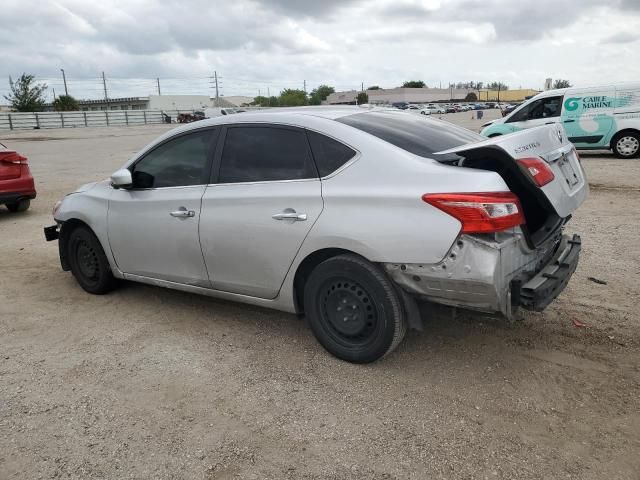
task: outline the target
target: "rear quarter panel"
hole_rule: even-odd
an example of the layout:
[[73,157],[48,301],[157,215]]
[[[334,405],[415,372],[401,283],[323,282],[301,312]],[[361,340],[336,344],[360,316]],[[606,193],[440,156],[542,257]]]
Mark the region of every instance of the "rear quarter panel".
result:
[[358,138],[357,145],[360,155],[356,161],[338,174],[322,181],[323,212],[306,239],[301,252],[302,258],[312,252],[322,248],[343,248],[354,251],[375,262],[422,263],[436,263],[443,259],[458,236],[460,229],[459,221],[423,201],[421,197],[426,193],[494,191],[509,191],[501,177],[496,173],[443,165],[435,161],[416,156],[367,134],[367,138]]

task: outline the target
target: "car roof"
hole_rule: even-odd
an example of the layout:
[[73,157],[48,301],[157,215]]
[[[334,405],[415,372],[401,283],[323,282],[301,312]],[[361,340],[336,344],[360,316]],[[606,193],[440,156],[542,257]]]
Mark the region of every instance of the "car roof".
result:
[[174,133],[183,132],[195,129],[223,124],[242,123],[249,123],[253,122],[260,123],[304,123],[304,117],[316,117],[331,120],[335,120],[342,117],[372,111],[388,111],[393,109],[381,107],[336,106],[309,106],[307,107],[277,107],[248,111],[210,118],[187,124],[171,131]]

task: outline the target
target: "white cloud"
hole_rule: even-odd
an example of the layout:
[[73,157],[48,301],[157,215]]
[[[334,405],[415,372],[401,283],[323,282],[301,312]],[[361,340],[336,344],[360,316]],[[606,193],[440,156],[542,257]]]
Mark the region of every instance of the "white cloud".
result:
[[[232,2],[214,2],[207,0],[103,0],[94,3],[83,0],[3,0],[0,36],[0,78],[27,72],[47,81],[52,87],[61,88],[60,68],[66,69],[71,93],[81,97],[100,97],[102,70],[109,79],[130,78],[129,82],[110,80],[110,85],[121,94],[146,95],[153,92],[156,76],[164,80],[167,93],[210,93],[208,76],[216,69],[220,74],[223,94],[257,94],[258,89],[275,94],[282,88],[301,88],[305,78],[309,89],[325,82],[339,89],[359,88],[361,83],[393,87],[408,79],[423,79],[429,85],[447,84],[451,81],[505,81],[513,87],[541,88],[546,76],[567,78],[579,85],[640,79],[640,51],[637,47],[640,28],[640,8],[635,0],[610,0],[605,8],[598,0],[538,0],[526,3],[509,0],[236,0]],[[8,85],[0,79],[0,93],[6,93]]]

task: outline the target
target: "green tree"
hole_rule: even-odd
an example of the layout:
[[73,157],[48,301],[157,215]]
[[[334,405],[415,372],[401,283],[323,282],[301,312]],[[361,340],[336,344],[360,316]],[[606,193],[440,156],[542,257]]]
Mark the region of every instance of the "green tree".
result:
[[379,90],[382,88],[377,85],[373,85],[375,86],[371,86],[366,89],[368,90]]
[[75,111],[79,110],[79,105],[76,99],[69,95],[61,95],[53,102],[53,106],[56,111]]
[[402,88],[425,88],[426,86],[425,82],[424,82],[420,80],[413,80],[411,81],[406,81],[402,84]]
[[42,110],[45,103],[44,94],[48,85],[41,83],[36,83],[34,76],[23,73],[15,82],[11,78],[9,79],[11,94],[3,96],[10,102],[13,109],[20,112],[32,112]]
[[569,81],[569,80],[562,79],[558,79],[553,82],[553,89],[568,88],[572,86],[572,85]]
[[487,84],[486,88],[490,90],[507,90],[509,89],[508,85],[505,84],[501,82],[495,82],[495,81]]
[[264,107],[269,106],[269,98],[264,96],[258,96],[254,98],[253,102],[251,102],[251,105],[256,106]]
[[279,106],[300,106],[307,105],[308,101],[306,92],[302,90],[296,89],[284,89],[280,94],[278,101]]
[[467,101],[477,101],[478,99],[477,95],[473,92],[469,92],[466,96],[464,100]]
[[368,96],[366,92],[362,91],[363,92],[359,92],[357,96],[357,104],[359,105],[368,103]]
[[331,93],[335,93],[335,89],[333,87],[326,85],[321,85],[316,88],[312,90],[310,95],[309,104],[314,105],[320,105]]

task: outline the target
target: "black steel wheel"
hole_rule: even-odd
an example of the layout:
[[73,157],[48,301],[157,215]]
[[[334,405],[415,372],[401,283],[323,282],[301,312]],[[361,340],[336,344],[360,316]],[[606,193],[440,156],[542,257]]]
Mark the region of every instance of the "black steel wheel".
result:
[[312,272],[305,285],[304,300],[305,312],[313,332],[320,343],[331,353],[341,359],[356,363],[366,363],[375,361],[392,352],[402,339],[406,330],[406,322],[400,299],[393,284],[380,269],[363,258],[355,255],[341,255],[329,259],[317,266]]
[[102,294],[107,293],[112,290],[117,286],[117,281],[113,276],[110,266],[98,239],[95,236],[87,227],[81,226],[75,228],[69,235],[67,245],[67,253],[72,273],[82,288],[89,293],[98,294]]

